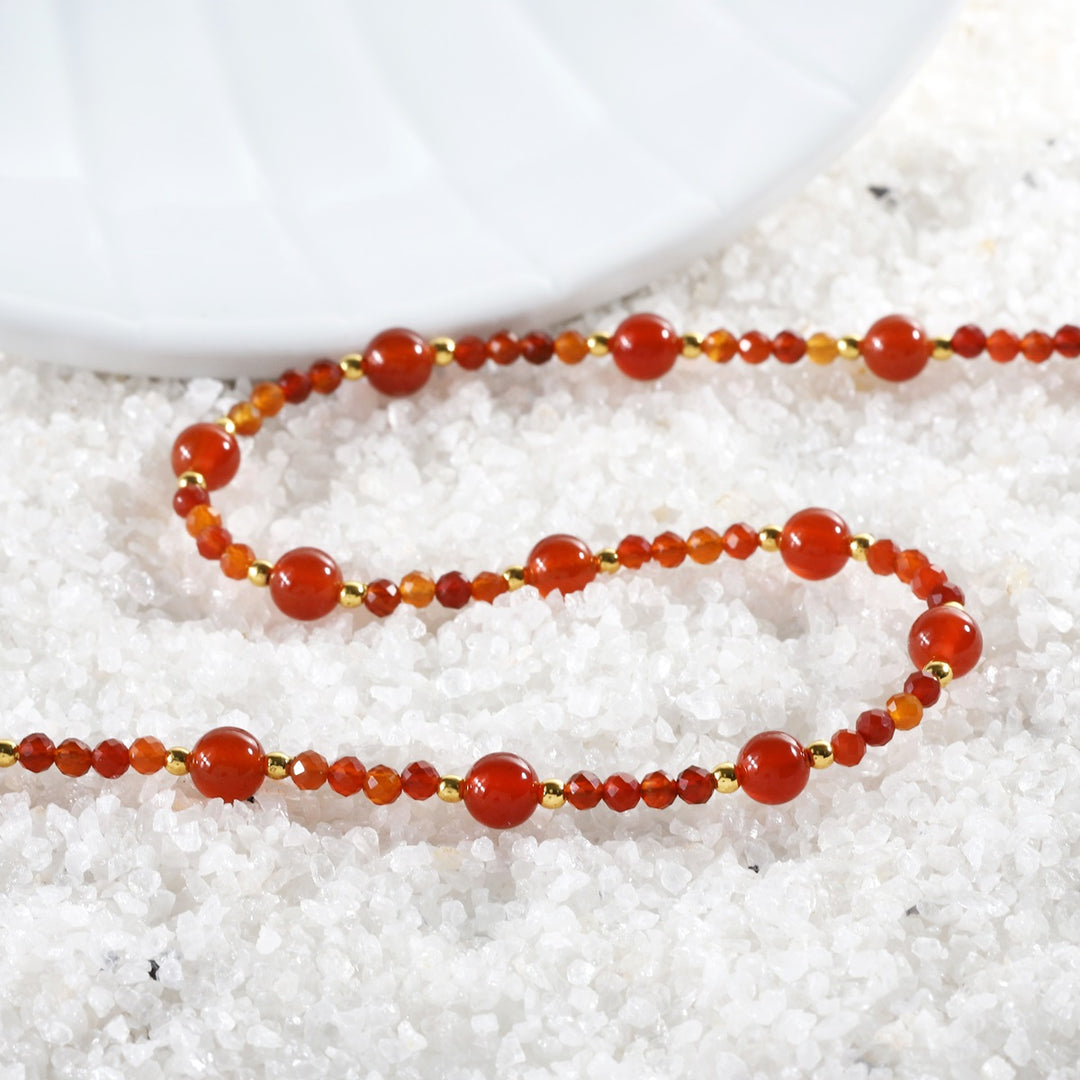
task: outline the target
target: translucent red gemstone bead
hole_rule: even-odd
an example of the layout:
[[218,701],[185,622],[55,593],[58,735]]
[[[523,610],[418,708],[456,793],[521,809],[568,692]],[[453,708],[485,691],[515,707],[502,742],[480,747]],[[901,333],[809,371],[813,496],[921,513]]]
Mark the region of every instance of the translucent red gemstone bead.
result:
[[434,351],[428,342],[411,330],[396,328],[381,332],[371,342],[363,354],[363,371],[371,385],[380,392],[390,396],[408,396],[423,387],[430,377],[434,363]]
[[255,794],[265,778],[265,754],[260,743],[251,733],[233,726],[224,726],[209,731],[200,738],[187,756],[187,770],[196,787],[206,798],[221,798],[227,802],[246,800]]
[[55,745],[49,737],[41,733],[34,733],[23,738],[18,747],[18,756],[19,764],[28,771],[38,773],[45,771],[53,765],[55,758]]
[[640,785],[636,779],[629,774],[621,772],[610,775],[604,782],[601,789],[601,796],[604,802],[609,808],[618,812],[625,812],[637,806],[641,797]]
[[616,365],[625,375],[638,380],[649,380],[661,377],[673,367],[682,349],[682,339],[671,323],[659,316],[645,313],[628,316],[617,328],[609,340],[609,350]]
[[479,336],[469,335],[457,340],[454,352],[454,360],[462,369],[471,371],[481,369],[487,358],[486,343]]
[[688,766],[681,771],[677,780],[677,786],[679,797],[685,802],[692,804],[702,804],[708,801],[716,790],[714,777],[711,772],[700,766]]
[[778,361],[785,364],[793,364],[797,362],[806,354],[807,348],[806,341],[800,336],[786,330],[776,335],[772,343],[773,354]]
[[955,603],[963,606],[966,598],[963,590],[959,585],[946,581],[931,589],[925,598],[929,607],[934,607],[950,603]]
[[744,361],[751,364],[760,364],[765,362],[772,353],[772,343],[766,335],[758,331],[752,330],[742,335],[738,342],[738,351]]
[[884,745],[892,739],[895,732],[894,722],[890,715],[884,709],[870,709],[860,714],[856,722],[856,731],[868,746],[879,746]]
[[947,605],[929,608],[916,619],[909,634],[908,643],[909,654],[915,666],[922,670],[931,660],[940,660],[949,664],[954,677],[961,677],[972,670],[981,656],[983,643],[981,632],[973,618],[964,609]]
[[741,749],[736,762],[736,774],[741,788],[751,799],[766,804],[780,804],[795,798],[806,786],[811,768],[804,747],[788,733],[773,730],[760,733],[752,737]]
[[941,690],[940,681],[919,671],[909,675],[904,684],[904,692],[915,696],[925,708],[932,707],[939,699]]
[[282,391],[284,399],[291,404],[300,404],[307,400],[312,391],[312,383],[310,377],[305,373],[294,370],[290,370],[283,373],[278,380],[278,385]]
[[413,800],[426,800],[437,794],[441,778],[439,773],[434,766],[425,761],[414,761],[407,765],[401,772],[401,781],[403,793]]
[[782,530],[779,550],[785,564],[796,575],[808,580],[820,580],[838,573],[850,557],[850,532],[846,523],[834,512],[819,508],[810,508],[798,512],[789,519]]
[[200,423],[188,427],[177,436],[172,449],[171,461],[174,474],[178,476],[187,471],[194,471],[202,476],[208,489],[215,490],[222,488],[232,480],[240,466],[240,453],[237,439],[215,423]]
[[327,770],[327,783],[337,794],[347,797],[357,794],[364,786],[366,778],[366,770],[359,760],[353,756],[346,756],[336,760]]
[[629,569],[635,570],[652,560],[652,546],[648,540],[638,535],[627,535],[618,545],[616,550],[619,560],[620,566]]
[[896,544],[892,540],[885,539],[874,542],[867,550],[867,565],[875,575],[888,576],[896,572],[897,559],[900,553]]
[[577,538],[564,534],[556,534],[539,541],[529,554],[524,570],[524,583],[536,587],[544,597],[556,589],[564,594],[581,590],[597,576],[596,560],[584,542]]
[[387,579],[379,579],[368,584],[364,599],[364,605],[370,613],[380,618],[387,617],[395,611],[401,602],[401,592],[395,583]]
[[343,581],[340,569],[329,555],[317,548],[305,547],[292,550],[281,557],[274,566],[270,578],[270,595],[275,604],[285,615],[302,620],[314,620],[329,614],[337,605]]
[[402,788],[400,775],[391,767],[379,764],[368,770],[363,783],[364,790],[369,801],[376,805],[387,805],[397,800],[401,794]]
[[731,557],[741,561],[750,557],[760,546],[760,538],[758,532],[750,526],[744,523],[738,523],[729,527],[723,535],[722,541],[725,552]]
[[435,597],[442,606],[452,609],[458,609],[465,606],[472,597],[472,586],[469,580],[457,571],[451,571],[441,576],[435,584]]
[[641,801],[651,808],[662,809],[669,807],[675,800],[678,794],[677,782],[663,771],[654,771],[643,777],[640,783],[640,793]]
[[601,802],[602,783],[596,774],[586,771],[578,771],[564,784],[564,797],[567,803],[580,810],[593,809]]
[[660,565],[666,568],[671,568],[681,565],[686,558],[687,550],[686,541],[676,533],[669,531],[661,534],[655,538],[651,546],[652,559]]
[[1057,352],[1063,357],[1073,359],[1080,357],[1080,327],[1070,324],[1065,324],[1054,334],[1054,346]]
[[91,767],[92,761],[92,753],[87,743],[75,738],[68,738],[56,746],[54,758],[56,767],[62,774],[72,777],[79,777],[85,775]]
[[529,818],[538,805],[537,794],[538,777],[531,765],[517,755],[506,753],[492,753],[481,758],[468,770],[460,789],[463,802],[471,815],[482,824],[491,828],[503,829],[519,825]]
[[840,730],[833,735],[831,742],[835,763],[847,767],[857,766],[862,760],[866,751],[866,742],[858,732],[850,730]]
[[496,365],[507,366],[518,360],[521,355],[521,343],[514,333],[504,330],[493,335],[488,341],[486,347],[486,354]]
[[1042,363],[1050,358],[1054,350],[1054,343],[1052,338],[1044,332],[1038,331],[1030,331],[1021,339],[1020,346],[1022,352],[1026,359],[1034,363]]
[[536,331],[526,334],[521,340],[521,356],[527,363],[538,365],[548,362],[554,356],[554,342],[548,334],[540,331]]
[[325,395],[332,393],[339,387],[344,377],[340,364],[330,360],[320,360],[312,364],[309,370],[309,376],[313,390],[317,393]]
[[1000,363],[1006,363],[1014,360],[1020,351],[1020,342],[1016,335],[1010,331],[1003,329],[996,329],[987,337],[986,350],[993,361]]
[[99,743],[92,752],[92,766],[99,774],[107,779],[114,779],[124,774],[130,766],[129,748],[122,742],[116,739],[106,739]]
[[173,507],[178,516],[185,518],[194,507],[200,505],[207,505],[209,501],[209,493],[205,488],[195,485],[190,485],[178,489],[173,496]]
[[307,750],[296,755],[289,764],[289,774],[297,788],[301,790],[316,790],[326,782],[328,774],[328,765],[324,756],[313,750]]
[[151,736],[138,737],[133,741],[129,750],[129,757],[132,768],[141,775],[150,775],[164,768],[167,760],[167,751],[163,743],[155,737]]
[[976,358],[984,351],[986,344],[986,334],[976,325],[968,324],[957,329],[952,338],[950,344],[955,354],[968,359]]
[[860,350],[868,368],[881,378],[894,382],[905,381],[915,377],[925,368],[933,350],[933,343],[921,325],[908,317],[894,314],[880,319],[871,326],[861,343]]

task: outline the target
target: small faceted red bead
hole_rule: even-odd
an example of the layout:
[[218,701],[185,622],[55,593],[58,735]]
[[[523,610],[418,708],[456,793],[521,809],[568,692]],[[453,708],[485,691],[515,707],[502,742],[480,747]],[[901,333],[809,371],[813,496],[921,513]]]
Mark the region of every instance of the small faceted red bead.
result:
[[915,377],[925,368],[933,350],[933,342],[919,323],[905,316],[893,314],[880,319],[872,325],[861,343],[860,350],[868,368],[882,379],[896,382],[905,381]]
[[961,587],[953,583],[946,581],[931,590],[925,598],[929,607],[935,607],[950,603],[956,603],[963,606],[965,602],[965,594]]
[[896,576],[903,584],[912,584],[916,575],[925,568],[931,565],[927,556],[916,549],[906,549],[898,554],[896,561]]
[[434,352],[430,344],[412,330],[395,328],[380,333],[369,344],[363,355],[363,371],[369,382],[376,390],[389,396],[406,396],[418,391],[428,380],[434,367]]
[[708,527],[701,527],[691,532],[686,542],[687,552],[692,561],[699,564],[706,565],[714,563],[723,553],[723,540],[720,534]]
[[1000,363],[1006,363],[1015,359],[1020,349],[1020,344],[1016,335],[1010,331],[1003,329],[997,329],[991,333],[987,339],[986,350],[993,361]]
[[834,512],[820,508],[808,508],[794,514],[782,528],[779,548],[781,556],[788,568],[799,577],[809,580],[819,580],[838,574],[850,557],[850,531],[846,523]]
[[938,680],[919,671],[910,674],[904,682],[904,692],[915,696],[925,708],[932,707],[939,699],[941,691],[941,686]]
[[778,334],[772,342],[772,348],[773,354],[778,361],[785,364],[793,364],[799,361],[806,354],[807,348],[806,341],[800,336],[786,330]]
[[761,332],[751,330],[740,337],[738,344],[739,353],[744,361],[751,364],[760,364],[765,362],[772,353],[772,344],[769,338]]
[[940,567],[929,563],[916,571],[911,581],[912,592],[918,599],[927,600],[932,591],[946,583],[946,572]]
[[892,739],[895,732],[895,725],[888,712],[882,709],[870,709],[860,714],[856,722],[856,731],[868,746],[879,746],[884,745]]
[[509,753],[493,753],[480,758],[469,770],[460,787],[462,800],[470,814],[479,822],[490,828],[503,829],[519,825],[529,818],[538,805],[537,796],[538,777],[531,765],[519,756]]
[[609,808],[618,812],[625,812],[637,806],[641,796],[639,783],[633,776],[621,772],[610,775],[603,783],[601,793],[604,802]]
[[862,760],[866,751],[866,743],[862,736],[856,731],[848,730],[840,730],[833,735],[831,742],[835,763],[849,768],[858,765]]
[[171,461],[174,474],[178,476],[187,471],[194,471],[202,476],[208,490],[217,490],[225,486],[233,479],[240,465],[240,451],[237,439],[215,423],[200,423],[188,427],[177,436],[172,449]]
[[370,613],[378,617],[387,617],[395,611],[401,602],[401,596],[398,586],[392,581],[385,579],[380,579],[368,584],[364,599],[364,605]]
[[178,489],[173,496],[173,508],[177,515],[183,518],[196,506],[209,504],[209,492],[204,488],[197,485],[190,485]]
[[486,347],[486,354],[496,365],[507,366],[517,361],[521,355],[521,343],[514,333],[505,330],[495,333],[488,341]]
[[659,378],[671,370],[682,350],[682,339],[670,322],[655,314],[640,313],[630,316],[621,322],[609,340],[609,349],[615,364],[624,374],[637,380],[645,381]]
[[225,802],[242,801],[252,797],[262,784],[265,777],[265,754],[260,743],[251,733],[233,726],[224,726],[212,730],[201,736],[187,756],[187,769],[196,788],[207,798],[222,798]]
[[167,751],[163,743],[157,738],[150,736],[135,738],[129,750],[129,757],[132,768],[141,775],[150,775],[164,768],[167,760]]
[[232,580],[242,580],[247,576],[249,568],[255,560],[255,552],[249,545],[234,543],[229,545],[222,554],[219,561],[223,574]]
[[954,677],[959,678],[972,670],[981,656],[983,643],[981,632],[973,618],[963,609],[946,605],[929,608],[918,617],[913,624],[908,639],[909,654],[915,666],[921,670],[932,660],[940,660],[949,664]]
[[967,359],[974,359],[983,352],[986,346],[986,335],[977,325],[969,324],[957,329],[952,338],[950,344],[955,354]]
[[477,370],[483,366],[487,359],[487,350],[485,341],[476,335],[469,335],[456,341],[454,352],[454,360],[462,369],[472,371]]
[[509,585],[503,575],[492,572],[480,572],[473,580],[471,584],[471,595],[474,600],[491,603],[499,596],[509,591]]
[[92,766],[99,774],[108,779],[114,779],[124,774],[130,766],[129,748],[118,739],[106,739],[99,743],[92,752]]
[[725,551],[729,556],[738,560],[744,560],[750,557],[760,546],[759,532],[743,522],[730,525],[723,535],[723,546]]
[[340,364],[331,360],[319,360],[312,364],[309,370],[309,376],[312,388],[315,392],[325,395],[332,393],[340,386],[344,376]]
[[556,337],[554,344],[555,353],[560,361],[569,365],[580,363],[589,353],[588,342],[584,335],[575,330],[569,330],[561,333]]
[[442,606],[452,609],[458,609],[464,607],[472,597],[472,585],[466,577],[457,571],[451,571],[441,576],[435,584],[435,594],[436,598]]
[[55,759],[55,745],[49,737],[41,733],[34,733],[23,738],[18,747],[18,759],[21,766],[32,773],[40,773],[51,767]]
[[297,788],[301,790],[316,790],[326,782],[328,774],[328,765],[324,756],[313,750],[308,750],[296,755],[289,764],[289,774]]
[[787,733],[775,730],[762,732],[752,737],[741,749],[736,761],[736,774],[741,789],[751,798],[759,802],[772,805],[783,803],[795,798],[806,787],[811,767],[804,749],[799,742]]
[[578,771],[564,784],[564,797],[567,803],[580,810],[593,809],[601,802],[602,783],[596,774],[586,771]]
[[425,761],[414,761],[406,766],[401,773],[401,779],[402,789],[405,795],[414,800],[426,800],[437,794],[441,778],[437,768]]
[[897,560],[900,553],[896,544],[888,538],[874,542],[867,550],[867,564],[873,573],[880,576],[888,576],[895,573]]
[[1054,336],[1054,347],[1061,357],[1072,359],[1080,357],[1080,327],[1072,324],[1065,324],[1057,330]]
[[528,363],[535,365],[543,364],[551,360],[554,353],[554,342],[548,334],[538,331],[527,333],[521,340],[520,346],[522,358]]
[[678,794],[677,782],[663,771],[654,771],[643,777],[640,783],[640,791],[641,801],[651,808],[660,809],[669,807],[675,800]]
[[309,546],[290,551],[281,557],[274,566],[270,576],[270,595],[276,606],[286,615],[301,620],[314,620],[329,614],[337,605],[344,578],[335,561],[323,551]]
[[648,540],[638,535],[630,535],[623,538],[616,549],[620,566],[629,569],[635,570],[652,560],[652,546]]
[[89,746],[83,741],[69,737],[56,746],[54,758],[56,767],[62,774],[72,777],[84,776],[92,766],[92,753]]
[[387,805],[397,800],[402,792],[401,779],[398,773],[390,767],[379,764],[368,770],[364,782],[364,790],[369,801],[376,805]]
[[1025,358],[1029,361],[1035,363],[1042,363],[1050,358],[1054,350],[1053,337],[1041,331],[1030,331],[1021,339],[1020,348]]
[[354,795],[364,788],[367,773],[360,761],[355,756],[345,756],[338,759],[328,768],[327,777],[328,785],[338,794],[346,797]]
[[700,766],[689,766],[680,772],[677,782],[678,796],[685,802],[691,804],[702,804],[708,801],[716,790],[715,779],[710,771]]
[[211,526],[201,531],[196,538],[196,546],[200,555],[208,560],[219,561],[232,542],[232,535],[228,530],[220,526]]
[[290,370],[283,373],[278,380],[278,385],[282,391],[285,400],[291,404],[300,404],[307,400],[312,391],[312,385],[310,377],[305,373],[295,370]]
[[672,568],[678,566],[685,560],[687,553],[686,541],[675,533],[669,531],[661,534],[655,538],[651,546],[652,560],[667,568]]
[[526,584],[535,586],[544,597],[556,589],[564,594],[581,590],[597,576],[597,561],[583,541],[565,534],[556,534],[539,541],[530,552],[524,568],[524,579]]

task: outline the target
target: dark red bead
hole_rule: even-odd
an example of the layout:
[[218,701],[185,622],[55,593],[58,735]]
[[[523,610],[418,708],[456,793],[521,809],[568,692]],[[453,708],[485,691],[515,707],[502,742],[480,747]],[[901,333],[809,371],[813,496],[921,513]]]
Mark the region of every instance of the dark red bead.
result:
[[873,573],[880,576],[888,576],[895,573],[897,560],[900,553],[896,544],[887,538],[873,542],[867,550],[867,564]]
[[1034,363],[1042,363],[1050,358],[1054,350],[1053,338],[1044,332],[1032,330],[1025,335],[1020,344],[1021,351],[1027,360]]
[[750,557],[760,547],[760,539],[758,531],[744,523],[736,523],[727,528],[722,539],[724,550],[729,556],[738,560],[744,560]]
[[196,788],[207,798],[222,798],[225,802],[242,801],[252,797],[262,784],[265,774],[265,754],[258,740],[249,732],[233,726],[224,726],[209,731],[200,738],[187,756],[187,769]]
[[172,504],[174,510],[178,516],[185,518],[192,508],[199,505],[208,505],[210,500],[208,491],[203,487],[196,485],[188,485],[177,490],[174,495]]
[[378,617],[387,617],[395,611],[401,602],[401,595],[398,586],[393,582],[387,579],[380,579],[368,584],[364,599],[364,605],[370,613]]
[[18,759],[21,766],[32,773],[39,773],[47,770],[55,761],[55,745],[49,737],[41,733],[34,733],[23,738],[18,747]]
[[616,550],[620,567],[635,570],[652,560],[652,546],[648,540],[638,535],[627,535],[619,544]]
[[456,341],[454,352],[454,360],[462,369],[472,371],[480,369],[487,360],[487,347],[483,339],[474,335],[469,335]]
[[961,587],[953,583],[946,581],[931,590],[925,598],[929,607],[935,607],[950,603],[956,603],[962,606],[965,602],[965,594]]
[[990,334],[987,339],[986,349],[992,360],[999,363],[1006,363],[1014,360],[1018,354],[1020,349],[1019,340],[1015,334],[1005,329],[997,329]]
[[480,758],[468,771],[460,788],[462,800],[471,815],[479,822],[491,828],[503,829],[519,825],[529,818],[538,805],[537,795],[538,777],[534,770],[524,759],[509,753],[493,753]]
[[313,390],[320,394],[326,395],[334,392],[340,385],[344,377],[340,364],[331,360],[319,360],[312,364],[309,370],[309,376]]
[[538,365],[548,362],[554,354],[554,343],[552,338],[544,332],[535,331],[527,334],[521,339],[520,345],[522,358],[528,363]]
[[237,439],[215,423],[199,423],[189,427],[178,435],[173,445],[171,459],[174,475],[179,476],[185,472],[191,471],[201,474],[208,490],[217,490],[228,484],[236,474],[240,464],[240,451]]
[[658,809],[666,808],[672,804],[678,795],[677,783],[663,771],[654,771],[643,777],[640,784],[640,791],[641,801],[651,808]]
[[739,354],[745,362],[752,364],[759,364],[765,362],[772,353],[772,343],[766,335],[758,331],[751,330],[740,337],[738,344]]
[[955,354],[968,359],[976,358],[984,351],[986,344],[986,335],[977,325],[969,324],[957,329],[951,340],[951,346]]
[[278,385],[282,390],[285,400],[291,404],[300,404],[307,400],[312,391],[311,379],[306,373],[295,370],[288,370],[281,375],[278,380]]
[[860,345],[860,350],[868,368],[882,379],[895,382],[905,381],[915,377],[926,367],[933,350],[933,342],[919,323],[905,316],[893,314],[880,319],[870,327]]
[[435,584],[435,594],[436,598],[442,606],[452,609],[458,609],[463,607],[471,600],[472,590],[471,581],[457,571],[451,571],[441,576]]
[[634,379],[645,381],[661,377],[673,367],[682,350],[682,339],[669,321],[655,314],[639,313],[628,317],[621,322],[610,339],[609,348],[615,365],[626,375]]
[[441,778],[437,768],[425,761],[414,761],[406,766],[401,773],[402,792],[413,800],[426,800],[437,794]]
[[99,743],[92,752],[92,766],[99,774],[107,779],[114,779],[119,777],[127,771],[130,765],[129,748],[122,742],[116,739],[106,739]]
[[975,621],[964,609],[946,605],[928,608],[913,623],[908,639],[909,654],[916,668],[923,670],[930,661],[939,660],[949,664],[954,677],[959,678],[971,671],[981,656],[983,643],[981,632]]
[[656,537],[651,546],[652,559],[660,565],[666,568],[671,568],[681,565],[685,560],[687,553],[687,545],[685,540],[674,532],[668,531]]
[[366,770],[359,760],[353,756],[343,756],[329,766],[327,773],[327,783],[338,794],[346,797],[354,795],[363,789],[366,778]]
[[400,327],[380,332],[369,344],[363,355],[363,371],[369,383],[378,391],[389,396],[407,396],[417,391],[428,381],[434,366],[434,350],[426,340],[411,330]]
[[741,749],[736,761],[736,773],[741,789],[751,798],[759,802],[772,805],[784,803],[796,797],[806,787],[811,767],[802,745],[789,734],[779,731],[766,731],[753,736]]
[[57,769],[66,776],[77,777],[85,775],[92,766],[92,754],[88,745],[79,739],[69,738],[56,745],[54,758]]
[[220,559],[226,550],[232,543],[232,535],[228,530],[220,526],[211,526],[200,531],[196,539],[196,546],[199,553],[204,558],[216,561]]
[[850,730],[840,730],[833,735],[831,742],[835,763],[847,767],[852,767],[858,765],[864,757],[866,750],[866,742],[858,732]]
[[793,364],[799,361],[806,354],[807,348],[806,341],[800,336],[786,330],[780,333],[772,340],[772,353],[778,361],[785,364]]
[[629,774],[620,772],[611,775],[604,781],[601,793],[603,800],[608,807],[617,812],[625,812],[635,807],[640,800],[640,786],[637,780]]
[[708,801],[716,790],[715,779],[710,771],[700,766],[688,766],[680,772],[677,783],[679,797],[685,802],[691,804],[702,804]]
[[782,559],[789,569],[798,576],[808,580],[820,580],[834,575],[842,569],[850,557],[850,531],[843,519],[833,512],[822,508],[808,508],[793,515],[783,527],[779,548]]
[[289,551],[278,560],[271,573],[269,586],[272,601],[285,615],[301,620],[314,620],[329,614],[337,605],[344,577],[337,565],[329,555],[319,549],[305,547]]
[[1071,359],[1080,357],[1080,327],[1072,324],[1065,324],[1057,330],[1054,336],[1054,346],[1057,352],[1063,357]]
[[927,600],[931,593],[946,582],[946,572],[940,567],[933,564],[928,564],[919,569],[912,578],[911,583],[912,592],[918,599]]
[[488,341],[486,347],[487,356],[498,366],[507,366],[518,360],[521,354],[521,344],[516,335],[508,330],[495,333]]
[[578,771],[564,784],[564,797],[567,803],[579,810],[594,809],[601,801],[602,783],[596,774],[586,771]]
[[905,584],[912,584],[916,575],[922,570],[930,565],[929,558],[923,553],[916,549],[905,549],[897,555],[895,572],[898,579]]
[[937,679],[918,671],[910,674],[904,682],[904,692],[915,696],[925,708],[931,707],[940,699],[941,685]]
[[861,712],[856,722],[856,730],[868,746],[880,746],[886,744],[892,739],[895,732],[895,725],[888,712],[883,709],[872,709]]
[[556,589],[564,594],[581,590],[598,574],[596,560],[583,541],[565,534],[557,534],[545,538],[536,544],[526,560],[524,580],[526,584],[536,587],[544,597]]

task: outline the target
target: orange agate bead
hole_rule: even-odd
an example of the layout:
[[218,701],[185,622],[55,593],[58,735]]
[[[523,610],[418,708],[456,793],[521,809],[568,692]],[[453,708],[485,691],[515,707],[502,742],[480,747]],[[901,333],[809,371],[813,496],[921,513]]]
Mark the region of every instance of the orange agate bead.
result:
[[554,589],[564,594],[581,590],[597,576],[596,560],[584,542],[577,538],[564,534],[556,534],[539,541],[531,551],[525,565],[525,583],[536,587],[543,596],[547,596]]

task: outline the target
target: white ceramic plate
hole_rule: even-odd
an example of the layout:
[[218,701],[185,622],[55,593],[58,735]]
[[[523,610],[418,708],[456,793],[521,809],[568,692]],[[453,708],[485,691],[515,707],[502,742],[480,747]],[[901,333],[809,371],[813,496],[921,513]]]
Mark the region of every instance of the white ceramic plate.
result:
[[352,350],[387,325],[407,324],[430,333],[553,321],[635,287],[725,240],[841,150],[912,70],[954,7],[943,0],[535,0],[390,2],[227,0],[154,4],[131,0],[97,4],[0,2],[0,351],[123,372],[262,374],[299,357]]

